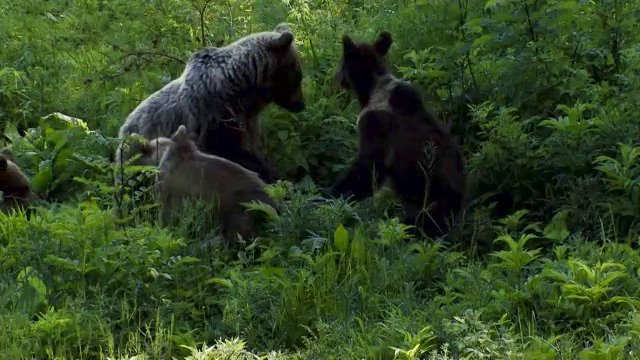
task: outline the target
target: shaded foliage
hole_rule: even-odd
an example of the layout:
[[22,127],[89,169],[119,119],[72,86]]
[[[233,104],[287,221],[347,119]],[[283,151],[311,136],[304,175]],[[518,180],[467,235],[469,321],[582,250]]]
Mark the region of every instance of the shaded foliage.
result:
[[[0,1],[0,110],[1,146],[9,146],[42,201],[28,221],[22,212],[0,215],[0,358],[179,358],[431,358],[435,359],[482,358],[635,358],[640,350],[640,259],[637,250],[639,221],[640,38],[635,25],[640,15],[640,3],[630,0],[598,1],[567,0],[343,1],[260,0],[46,1]],[[157,203],[150,185],[156,171],[149,167],[115,168],[110,157],[117,145],[113,138],[127,114],[144,98],[179,75],[189,54],[204,45],[220,46],[252,32],[270,29],[283,20],[290,22],[304,60],[306,111],[295,115],[271,106],[262,117],[268,156],[285,179],[268,188],[279,206],[279,215],[271,214],[266,236],[223,250],[216,245],[219,232],[203,214],[203,204],[188,206],[179,225],[164,230],[155,224]],[[398,221],[398,201],[385,189],[359,204],[336,198],[323,203],[311,201],[346,168],[356,152],[356,101],[334,83],[343,34],[370,40],[385,29],[395,37],[389,56],[395,74],[422,87],[428,104],[463,142],[470,178],[468,206],[451,241],[411,238],[409,229]]]

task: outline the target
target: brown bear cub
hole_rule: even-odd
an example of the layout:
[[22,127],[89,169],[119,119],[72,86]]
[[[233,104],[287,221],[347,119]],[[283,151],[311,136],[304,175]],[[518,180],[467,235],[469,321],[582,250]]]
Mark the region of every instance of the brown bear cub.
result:
[[387,32],[382,32],[374,43],[355,43],[347,36],[343,36],[343,55],[340,69],[336,77],[344,88],[354,90],[362,108],[358,119],[359,149],[357,158],[349,170],[339,178],[332,190],[334,195],[351,195],[357,200],[370,196],[375,186],[379,186],[388,178],[401,201],[405,215],[404,222],[422,229],[429,236],[443,236],[449,231],[449,218],[458,214],[463,204],[465,185],[465,174],[462,154],[454,138],[423,106],[420,92],[409,83],[394,77],[388,69],[385,57],[392,43],[391,35]]
[[[276,179],[275,170],[257,155],[246,149],[247,133],[240,127],[240,123],[234,119],[209,124],[205,127],[198,138],[197,147],[203,152],[225,158],[257,173],[264,182],[273,183]],[[151,165],[158,166],[164,152],[172,142],[171,138],[161,137],[152,140],[148,140],[135,133],[126,137],[123,145],[119,147],[119,156],[125,164],[134,165]]]
[[13,161],[13,157],[11,153],[8,149],[3,149],[0,153],[0,192],[2,192],[2,197],[0,200],[0,211],[7,212],[11,209],[19,207],[26,207],[30,205],[32,195],[29,180],[19,167]]
[[181,125],[172,137],[172,143],[167,149],[160,163],[158,177],[158,187],[160,194],[161,216],[161,223],[166,224],[177,215],[183,200],[187,197],[193,197],[204,201],[217,201],[224,238],[229,242],[236,240],[238,234],[247,239],[256,235],[256,215],[249,212],[241,203],[256,201],[260,201],[275,207],[274,201],[269,197],[264,188],[266,184],[254,173],[235,163],[214,155],[208,155],[198,150],[195,143],[190,139],[185,126]]

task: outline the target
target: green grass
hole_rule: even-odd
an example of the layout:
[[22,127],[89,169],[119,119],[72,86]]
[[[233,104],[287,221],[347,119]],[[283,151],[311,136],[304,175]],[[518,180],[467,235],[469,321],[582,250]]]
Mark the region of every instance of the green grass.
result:
[[[4,131],[1,145],[9,145],[42,201],[29,221],[22,213],[0,215],[0,359],[255,359],[373,359],[632,359],[640,356],[640,257],[638,245],[640,170],[640,107],[640,35],[634,30],[640,7],[635,1],[389,1],[285,1],[267,0],[211,2],[200,23],[203,0],[123,1],[18,0],[0,3],[0,98],[0,126]],[[128,167],[122,187],[112,185],[119,172],[111,163],[117,129],[137,103],[181,72],[184,59],[203,44],[220,45],[255,31],[270,29],[283,20],[291,23],[304,59],[306,111],[294,115],[272,106],[262,116],[269,156],[285,179],[270,188],[281,213],[268,222],[266,236],[226,250],[218,247],[218,228],[200,215],[205,208],[193,203],[178,226],[164,229],[157,226],[157,202],[148,184],[154,171]],[[454,132],[463,139],[469,177],[469,204],[456,231],[446,240],[410,238],[398,219],[399,209],[392,194],[385,190],[358,204],[339,199],[320,205],[309,202],[348,165],[356,150],[357,103],[332,81],[341,53],[340,37],[347,32],[356,40],[372,40],[380,30],[390,30],[394,38],[390,58],[395,73],[422,86],[427,102],[445,119],[460,114],[463,93],[475,98],[468,115],[452,123]],[[514,212],[499,218],[486,198],[497,191],[513,195]],[[82,119],[79,123],[47,114],[58,112]],[[121,222],[113,217],[116,207],[127,218]]]

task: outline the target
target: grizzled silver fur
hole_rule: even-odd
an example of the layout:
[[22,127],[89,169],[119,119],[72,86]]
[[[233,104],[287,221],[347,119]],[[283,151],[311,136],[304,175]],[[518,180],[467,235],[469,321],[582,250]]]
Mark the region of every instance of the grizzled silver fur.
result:
[[286,110],[297,112],[304,110],[304,103],[301,89],[302,67],[299,54],[293,43],[294,36],[285,24],[279,24],[274,31],[251,34],[226,46],[218,48],[211,47],[202,49],[192,54],[181,76],[146,98],[127,118],[119,132],[120,140],[135,132],[148,139],[172,136],[180,125],[185,125],[191,138],[196,139],[202,130],[212,122],[233,118],[242,119],[249,136],[249,142],[254,151],[260,152],[262,147],[258,121],[258,115],[269,103],[274,102]]

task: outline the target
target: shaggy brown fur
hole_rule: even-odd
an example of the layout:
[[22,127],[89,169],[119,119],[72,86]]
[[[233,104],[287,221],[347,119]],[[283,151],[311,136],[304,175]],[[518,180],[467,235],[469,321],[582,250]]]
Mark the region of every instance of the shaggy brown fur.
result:
[[161,211],[161,222],[167,224],[179,209],[184,198],[192,197],[207,201],[217,201],[224,236],[227,241],[237,240],[237,233],[246,239],[256,235],[256,226],[254,216],[247,211],[241,203],[253,201],[260,201],[275,207],[275,203],[264,190],[265,184],[254,172],[250,171],[235,163],[217,156],[206,154],[198,150],[194,142],[190,140],[185,126],[181,125],[171,139],[173,142],[168,148],[160,163],[158,178],[158,185],[160,193]]
[[262,180],[268,183],[273,183],[277,177],[275,169],[268,164],[260,155],[249,150],[249,140],[247,131],[241,127],[241,122],[234,119],[214,123],[210,123],[204,126],[198,140],[197,145],[200,150],[206,153],[219,156],[236,163],[258,174]]
[[[137,133],[148,139],[171,136],[181,124],[185,125],[191,137],[195,140],[200,133],[202,127],[210,123],[232,118],[234,114],[240,114],[249,138],[249,150],[262,155],[263,148],[259,115],[270,103],[274,103],[288,111],[299,112],[305,108],[301,86],[302,76],[302,66],[301,57],[294,43],[294,35],[284,22],[271,31],[251,34],[223,47],[210,47],[198,50],[191,55],[181,75],[142,101],[129,115],[119,130],[119,138],[123,139],[133,133]],[[120,161],[116,153],[116,162]]]

